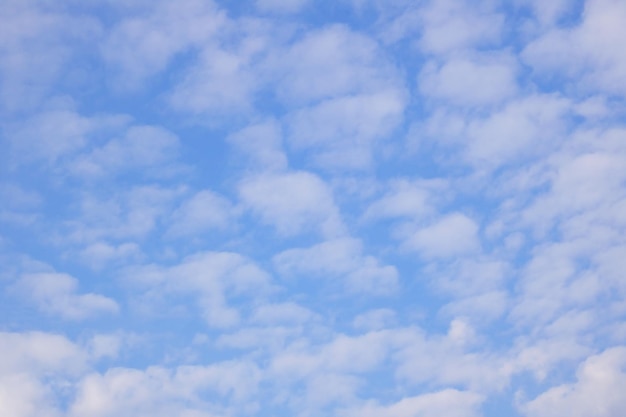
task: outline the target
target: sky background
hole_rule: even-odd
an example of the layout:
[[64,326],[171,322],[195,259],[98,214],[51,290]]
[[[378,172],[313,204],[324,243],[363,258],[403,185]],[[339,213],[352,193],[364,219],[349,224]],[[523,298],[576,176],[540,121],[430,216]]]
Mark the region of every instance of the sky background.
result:
[[503,417],[623,417],[626,413],[626,94],[626,0],[239,0],[0,0],[0,414],[4,417]]

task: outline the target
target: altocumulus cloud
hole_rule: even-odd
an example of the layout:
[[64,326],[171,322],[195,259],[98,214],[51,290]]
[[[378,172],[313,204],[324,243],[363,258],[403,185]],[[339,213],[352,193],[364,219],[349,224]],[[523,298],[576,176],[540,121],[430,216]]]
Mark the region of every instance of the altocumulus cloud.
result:
[[200,417],[277,416],[624,417],[626,407],[626,187],[626,59],[621,47],[626,36],[626,3],[621,0],[473,0],[282,0],[81,1],[5,0],[0,2],[0,253],[0,415],[10,417]]

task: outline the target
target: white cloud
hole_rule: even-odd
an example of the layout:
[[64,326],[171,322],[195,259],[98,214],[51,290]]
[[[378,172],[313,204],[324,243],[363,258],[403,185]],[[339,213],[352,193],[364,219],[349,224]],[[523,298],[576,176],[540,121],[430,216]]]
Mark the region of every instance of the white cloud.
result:
[[504,25],[504,17],[493,10],[490,2],[483,1],[475,2],[448,0],[435,0],[427,3],[419,12],[423,29],[419,41],[420,47],[426,52],[438,54],[443,54],[458,50],[468,49],[477,46],[492,45],[500,42]]
[[519,3],[529,5],[532,9],[540,24],[550,27],[559,20],[562,16],[568,12],[568,7],[571,3],[567,0],[555,0],[551,1],[533,0],[518,0]]
[[484,165],[500,166],[516,159],[538,154],[539,150],[547,151],[558,143],[563,136],[567,126],[566,118],[568,114],[570,103],[566,99],[555,96],[534,95],[510,102],[503,110],[493,113],[484,119],[471,121],[467,128],[467,133],[470,139],[468,146],[466,159],[477,166]]
[[357,239],[343,238],[324,242],[309,248],[290,249],[280,253],[273,258],[274,265],[281,274],[289,277],[310,276],[327,280],[341,280],[347,289],[354,292],[361,292],[375,294],[388,294],[394,292],[398,285],[398,272],[394,266],[386,265],[380,265],[379,261],[373,257],[363,255],[362,245]]
[[114,191],[112,195],[105,192],[96,195],[90,194],[82,195],[79,201],[79,207],[78,214],[70,220],[66,220],[60,235],[56,237],[57,243],[64,245],[68,243],[86,243],[93,244],[106,239],[121,240],[135,239],[139,241],[155,229],[158,221],[170,211],[176,198],[182,193],[182,189],[172,189],[164,188],[154,185],[139,186]]
[[323,408],[332,404],[343,404],[355,401],[357,390],[362,383],[359,379],[351,375],[328,373],[321,373],[307,379],[306,384],[306,398],[302,406],[311,409]]
[[458,105],[471,107],[497,104],[508,98],[513,97],[517,92],[515,62],[511,59],[497,59],[481,58],[453,58],[438,65],[433,62],[428,63],[422,70],[418,79],[420,90],[426,96]]
[[447,317],[469,317],[475,322],[477,321],[488,322],[495,319],[501,318],[507,311],[510,305],[509,294],[504,290],[493,290],[473,295],[459,297],[448,303],[441,308],[440,312]]
[[542,162],[545,173],[537,183],[531,182],[531,187],[542,187],[541,192],[535,194],[514,217],[520,223],[513,226],[528,228],[534,233],[535,238],[545,243],[535,245],[531,258],[523,270],[518,288],[519,299],[513,311],[513,318],[532,326],[542,325],[561,316],[570,309],[588,309],[607,318],[602,326],[596,325],[596,330],[608,325],[618,313],[618,301],[624,292],[624,286],[615,271],[623,269],[620,260],[623,243],[623,231],[626,226],[626,220],[622,214],[626,195],[623,188],[625,177],[622,163],[624,152],[623,144],[615,139],[622,136],[618,131],[580,131],[572,137],[569,145]]
[[223,28],[227,20],[224,13],[219,10],[212,1],[184,0],[175,4],[165,1],[150,2],[146,10],[122,20],[113,27],[102,44],[101,50],[104,60],[114,71],[113,86],[118,89],[137,89],[153,76],[166,69],[175,56],[191,48],[195,48],[212,39],[219,30]]
[[252,125],[232,134],[227,138],[228,142],[234,145],[241,154],[246,155],[252,167],[264,170],[279,170],[287,168],[287,158],[282,148],[282,133],[281,128],[278,122],[274,120],[269,120],[261,123]]
[[175,109],[197,114],[209,115],[216,120],[218,115],[237,113],[248,113],[253,109],[254,95],[257,88],[258,79],[249,67],[250,56],[245,52],[229,51],[213,47],[207,47],[202,52],[198,63],[189,69],[185,77],[172,93],[170,103]]
[[457,0],[432,0],[421,2],[414,2],[401,0],[386,2],[368,1],[377,4],[383,25],[381,36],[385,42],[394,43],[403,40],[417,40],[417,44],[422,51],[428,54],[447,55],[482,47],[499,45],[502,40],[505,20],[505,16],[498,12],[494,2],[481,0],[477,1]]
[[0,222],[16,225],[26,225],[34,223],[38,217],[38,213],[42,205],[42,198],[39,193],[23,188],[16,184],[8,183],[0,184],[0,200],[3,201],[3,206],[0,210]]
[[278,95],[284,102],[300,104],[359,94],[370,94],[399,87],[401,82],[395,69],[373,39],[351,30],[347,26],[334,25],[318,30],[311,31],[288,48],[271,58],[270,64],[280,76],[278,87]]
[[370,167],[374,161],[374,149],[376,142],[386,139],[393,131],[402,119],[405,103],[405,99],[400,91],[389,90],[370,94],[353,95],[327,100],[315,106],[298,110],[287,117],[289,144],[296,150],[314,151],[313,161],[318,165],[333,169],[361,169]]
[[411,182],[404,179],[399,179],[391,181],[385,188],[389,190],[385,194],[385,195],[371,203],[363,215],[363,219],[367,221],[372,220],[403,218],[411,218],[416,219],[428,217],[435,213],[435,203],[441,194],[445,193],[446,187],[446,182],[442,180]]
[[273,226],[281,236],[293,236],[306,231],[318,232],[323,236],[335,236],[343,234],[344,227],[342,223],[331,191],[324,181],[314,174],[302,171],[277,174],[266,174],[246,179],[239,184],[239,192],[243,203],[259,217],[263,223]]
[[89,354],[92,358],[101,358],[105,357],[112,358],[117,358],[119,355],[122,347],[128,338],[121,334],[96,334],[87,342],[87,347]]
[[81,261],[92,269],[98,270],[111,263],[118,264],[129,259],[136,259],[141,257],[142,253],[138,244],[130,242],[122,243],[118,245],[112,244],[102,241],[97,241],[90,244],[80,251]]
[[[476,169],[478,175],[488,173],[497,168],[531,160],[555,151],[565,138],[570,127],[574,108],[573,102],[567,98],[556,94],[532,94],[510,100],[493,111],[480,114],[465,114],[441,107],[434,110],[424,123],[415,124],[408,145],[418,149],[422,146],[426,149],[434,144],[443,152],[440,157],[449,167],[457,165],[459,157]],[[521,174],[525,171],[516,171]]]
[[378,331],[352,337],[341,334],[338,334],[329,341],[319,346],[310,346],[300,343],[294,344],[283,350],[273,357],[268,371],[272,377],[276,378],[277,382],[290,383],[306,379],[321,373],[344,374],[363,374],[373,371],[383,363],[388,356],[394,344],[400,344],[405,335],[400,331],[396,332],[390,331]]
[[576,383],[566,384],[551,388],[534,399],[521,405],[524,414],[530,417],[584,417],[593,415],[599,417],[621,417],[626,409],[626,398],[623,394],[623,388],[626,384],[626,348],[620,346],[608,349],[600,354],[588,358],[578,369]]
[[581,240],[572,242],[545,244],[537,247],[521,276],[518,286],[519,290],[519,299],[512,311],[512,315],[516,320],[536,326],[554,319],[568,308],[589,306],[596,302],[608,288],[614,288],[611,282],[603,282],[603,277],[599,276],[593,271],[578,267],[579,262],[602,248],[595,247],[595,241],[587,242]]
[[543,35],[527,46],[521,56],[540,73],[550,76],[561,75],[575,81],[575,85],[585,92],[598,91],[613,95],[626,96],[626,60],[621,47],[621,42],[626,36],[626,31],[623,22],[626,17],[626,6],[621,0],[590,0],[585,3],[581,24],[572,28],[556,28]]
[[313,312],[293,302],[284,302],[286,303],[266,304],[257,307],[252,316],[251,321],[254,323],[269,325],[284,324],[303,324],[313,319],[315,315]]
[[81,349],[63,336],[39,332],[10,333],[0,332],[0,350],[3,354],[0,358],[0,414],[4,416],[17,417],[59,417],[63,414],[58,408],[58,398],[69,378],[79,375],[86,367],[87,356]]
[[416,251],[426,258],[446,258],[474,252],[480,248],[480,242],[478,236],[478,227],[475,221],[461,213],[452,213],[437,220],[433,223],[424,227],[420,227],[415,232],[411,232],[403,243],[403,247],[409,250]]
[[87,146],[87,134],[95,129],[94,121],[84,117],[71,110],[59,109],[39,113],[22,126],[16,127],[10,138],[14,161],[35,162],[43,161],[49,164],[53,164],[67,155],[75,153]]
[[191,236],[204,233],[211,229],[218,230],[224,230],[229,228],[233,224],[234,208],[230,202],[225,198],[209,190],[204,190],[198,192],[185,201],[172,213],[171,224],[166,234],[176,237],[185,236]]
[[37,108],[53,90],[56,83],[71,71],[67,68],[72,58],[76,58],[85,53],[84,47],[92,45],[99,38],[101,27],[97,20],[84,15],[70,13],[66,10],[59,10],[54,7],[46,7],[41,2],[28,0],[20,1],[9,0],[0,3],[0,109],[15,112]]
[[289,324],[296,324],[285,321],[282,326],[271,326],[242,328],[231,333],[220,335],[215,343],[217,347],[225,349],[252,350],[256,352],[266,350],[272,353],[277,353],[282,351],[288,343],[294,339],[302,336],[302,327],[298,327]]
[[69,165],[71,172],[75,175],[82,178],[97,178],[114,176],[129,171],[142,175],[162,176],[167,177],[171,172],[179,150],[179,140],[174,134],[162,128],[153,126],[133,126],[128,129],[122,137],[113,139],[103,145],[79,156]]
[[167,267],[153,265],[131,268],[126,271],[125,276],[140,288],[149,290],[144,302],[153,303],[151,308],[168,309],[177,306],[169,304],[168,295],[181,294],[193,297],[202,316],[210,326],[221,328],[232,327],[240,322],[240,310],[229,302],[229,297],[236,296],[241,297],[246,296],[251,298],[262,297],[270,291],[270,284],[268,275],[248,259],[236,253],[224,252],[206,252],[187,257],[178,265]]
[[333,169],[361,169],[370,167],[373,161],[373,148],[376,143],[392,133],[401,121],[406,103],[405,90],[399,74],[374,40],[340,25],[332,25],[321,30],[311,31],[283,51],[278,51],[270,56],[267,65],[276,74],[278,98],[285,103],[298,106],[286,115],[287,133],[287,144],[295,151],[314,151],[313,161],[316,165]]
[[12,183],[0,183],[0,199],[3,200],[5,207],[9,207],[15,209],[32,209],[41,206],[42,198],[40,194],[32,190],[29,190]]
[[501,317],[507,312],[510,305],[509,295],[505,285],[513,274],[513,268],[507,262],[496,259],[482,259],[476,256],[472,256],[467,258],[463,258],[430,272],[431,277],[430,284],[436,291],[452,298],[440,308],[440,313],[447,317],[466,317],[471,319],[473,323],[488,321]]
[[626,197],[622,185],[626,177],[626,173],[623,169],[623,158],[626,152],[615,150],[611,152],[598,151],[576,155],[563,155],[554,165],[549,191],[537,198],[524,212],[524,219],[530,223],[541,226],[555,219],[591,211],[604,207],[611,206]]
[[[233,407],[244,409],[249,397],[255,393],[259,379],[259,371],[254,364],[243,362],[223,362],[208,366],[182,366],[172,369],[154,366],[143,370],[124,368],[112,368],[103,374],[94,373],[86,376],[80,383],[75,401],[71,404],[68,416],[98,417],[115,416],[127,417],[141,415],[148,415],[162,417],[175,415],[189,417],[217,417],[231,414],[228,406],[232,401]],[[204,400],[202,394],[207,392],[215,393],[221,401],[217,404]]]
[[619,244],[612,247],[597,252],[593,257],[594,262],[597,266],[597,273],[605,279],[607,284],[609,285],[620,294],[626,294],[626,283],[623,279],[623,271],[626,270],[626,244]]
[[115,301],[104,296],[92,293],[80,294],[77,290],[79,281],[67,274],[51,273],[24,274],[12,288],[22,296],[30,299],[43,312],[66,319],[75,320],[83,320],[95,316],[106,314],[115,314],[119,312],[119,306]]
[[435,284],[438,288],[449,293],[462,296],[480,293],[487,291],[501,288],[506,281],[507,273],[511,273],[511,267],[507,262],[497,259],[482,259],[474,257],[460,259],[450,265],[445,269],[441,271],[441,275],[437,277]]
[[[402,344],[394,357],[397,364],[395,374],[398,379],[417,386],[424,384],[431,386],[444,388],[452,386],[466,388],[485,395],[500,391],[506,387],[514,370],[505,355],[500,354],[484,349],[479,337],[475,337],[473,328],[466,323],[453,320],[446,336],[434,335],[426,336],[421,334],[414,335]],[[461,329],[456,323],[463,323]]]
[[54,407],[54,397],[45,386],[33,378],[23,374],[15,374],[13,375],[0,375],[0,412],[3,416],[18,417],[57,417],[61,415],[59,411]]
[[77,345],[60,335],[38,332],[28,332],[18,333],[0,332],[0,349],[3,353],[0,358],[0,370],[3,374],[27,372],[35,374],[59,371],[70,373],[80,372],[86,365],[87,358]]
[[353,325],[356,329],[365,330],[381,330],[386,328],[393,327],[397,319],[396,312],[390,309],[374,309],[358,315],[353,321]]
[[342,412],[341,415],[347,417],[378,417],[383,415],[390,417],[411,417],[415,416],[426,417],[438,417],[442,416],[453,417],[477,417],[481,415],[480,410],[480,406],[485,399],[481,396],[471,392],[448,389],[442,391],[424,394],[418,396],[405,398],[395,403],[385,406],[372,402],[356,409]]
[[[282,389],[276,394],[279,399],[288,399],[290,406],[296,410],[304,410],[304,415],[311,413],[320,413],[323,408],[331,404],[338,405],[333,414],[340,415],[348,407],[361,402],[357,396],[360,388],[366,386],[369,375],[387,367],[396,350],[405,347],[409,350],[412,343],[422,344],[423,340],[417,337],[415,329],[399,329],[394,331],[384,330],[355,336],[335,335],[327,342],[311,345],[303,341],[292,344],[274,355],[268,370],[268,376]],[[353,411],[358,414],[358,408]]]

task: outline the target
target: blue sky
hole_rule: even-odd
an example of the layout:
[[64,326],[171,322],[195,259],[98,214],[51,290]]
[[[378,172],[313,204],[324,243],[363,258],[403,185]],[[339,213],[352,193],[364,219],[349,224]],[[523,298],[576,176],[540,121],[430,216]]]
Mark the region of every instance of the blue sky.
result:
[[626,413],[626,128],[626,25],[626,2],[619,0],[387,0],[254,0],[223,2],[203,0],[0,0],[0,415],[8,417],[282,417],[502,417],[623,417]]

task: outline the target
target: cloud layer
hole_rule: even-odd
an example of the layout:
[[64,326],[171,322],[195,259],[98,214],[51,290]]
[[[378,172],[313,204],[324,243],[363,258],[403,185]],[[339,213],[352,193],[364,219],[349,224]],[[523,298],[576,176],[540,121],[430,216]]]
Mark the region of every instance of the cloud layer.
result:
[[626,414],[623,388],[626,384],[626,56],[622,51],[626,6],[622,0],[549,1],[345,0],[331,2],[256,0],[92,1],[5,0],[0,3],[0,263],[0,415],[10,417],[180,416],[185,417],[285,416],[622,417]]

